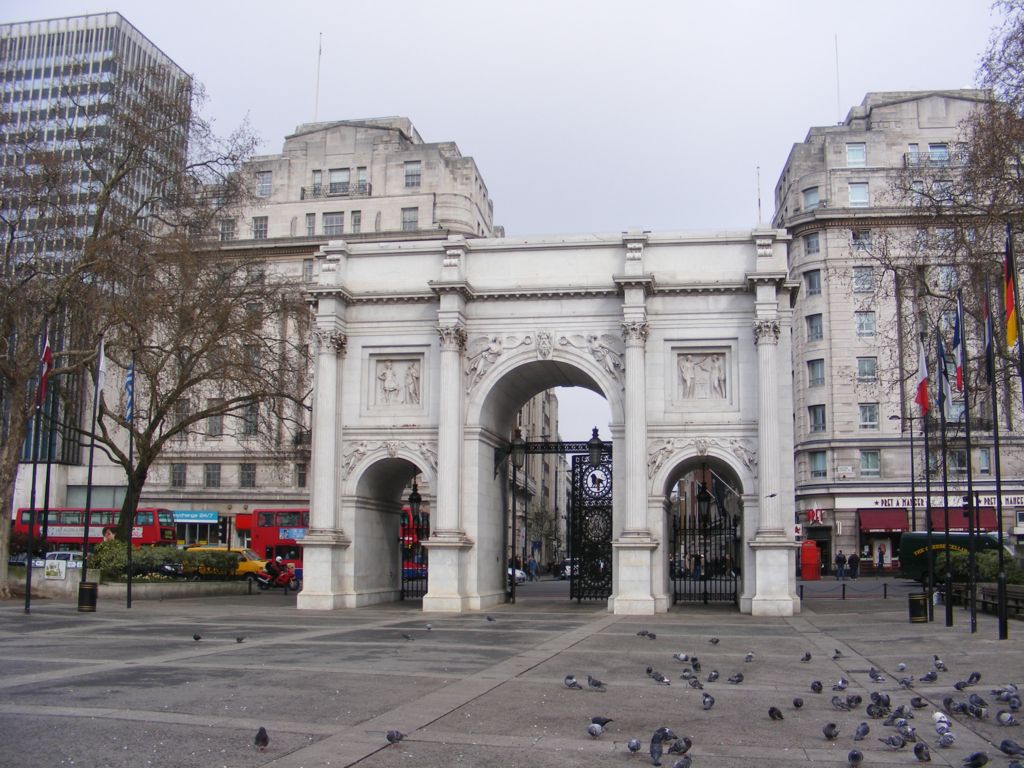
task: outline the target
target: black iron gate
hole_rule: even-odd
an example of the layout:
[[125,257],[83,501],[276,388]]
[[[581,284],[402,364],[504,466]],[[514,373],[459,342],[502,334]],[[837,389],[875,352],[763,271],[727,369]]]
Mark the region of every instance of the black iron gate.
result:
[[428,550],[422,545],[430,536],[429,514],[425,512],[413,515],[407,506],[402,508],[399,536],[401,562],[400,599],[422,599],[427,591],[428,583]]
[[570,580],[570,599],[606,600],[612,593],[612,465],[610,453],[603,453],[599,465],[591,465],[587,456],[573,455],[572,505],[570,526],[571,558],[569,570]]
[[725,602],[738,603],[739,565],[738,555],[739,543],[739,520],[737,515],[732,515],[714,503],[706,514],[684,514],[674,520],[669,568],[675,603],[700,602],[706,604],[713,602]]

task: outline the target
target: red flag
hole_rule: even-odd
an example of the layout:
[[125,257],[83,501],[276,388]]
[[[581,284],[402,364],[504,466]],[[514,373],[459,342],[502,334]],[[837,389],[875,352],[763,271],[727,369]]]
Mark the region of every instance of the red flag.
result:
[[928,378],[927,360],[923,343],[919,339],[919,364],[918,381],[915,399],[921,409],[922,416],[926,416],[929,409]]
[[53,368],[53,356],[48,336],[48,329],[44,333],[44,346],[40,362],[41,366],[41,370],[35,403],[37,408],[41,408],[45,402],[48,379],[49,375]]
[[1015,277],[1015,270],[1011,239],[1008,233],[1006,244],[1006,248],[1004,264],[1004,297],[1005,319],[1005,330],[1008,350],[1013,351],[1018,342],[1017,331]]

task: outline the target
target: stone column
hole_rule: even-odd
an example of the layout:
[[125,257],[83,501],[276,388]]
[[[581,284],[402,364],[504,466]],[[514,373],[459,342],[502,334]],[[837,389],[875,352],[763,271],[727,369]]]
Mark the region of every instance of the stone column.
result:
[[649,536],[647,521],[646,452],[647,433],[646,424],[646,401],[645,346],[648,333],[647,321],[627,321],[622,324],[625,344],[625,444],[626,484],[626,512],[622,536]]
[[785,531],[781,518],[781,499],[779,495],[779,462],[771,459],[778,456],[779,446],[778,371],[777,355],[780,327],[777,319],[761,319],[754,322],[754,333],[757,352],[759,387],[759,414],[758,451],[760,456],[766,459],[761,461],[760,496],[760,511],[758,534],[782,535]]
[[430,537],[423,545],[429,550],[428,590],[423,599],[423,611],[460,612],[466,608],[466,597],[464,593],[465,552],[472,545],[465,534],[461,511],[461,496],[462,470],[461,453],[463,418],[462,356],[466,341],[465,327],[460,324],[451,324],[438,327],[440,339],[440,357],[437,494],[434,515],[435,526]]
[[310,501],[310,526],[304,541],[304,586],[297,603],[298,608],[328,610],[342,605],[342,574],[340,552],[351,543],[338,523],[338,448],[341,443],[341,369],[348,338],[331,322],[315,329],[313,334],[316,347],[315,392],[312,419],[312,485]]

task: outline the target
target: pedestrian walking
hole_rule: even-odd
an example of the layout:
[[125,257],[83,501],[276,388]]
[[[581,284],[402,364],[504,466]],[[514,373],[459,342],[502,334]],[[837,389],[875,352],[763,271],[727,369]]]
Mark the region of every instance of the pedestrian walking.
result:
[[527,561],[527,572],[529,581],[539,581],[538,570],[538,563],[532,554]]
[[860,559],[856,552],[853,552],[848,558],[847,562],[849,577],[855,580],[858,576]]
[[839,550],[834,560],[836,568],[836,580],[846,579],[845,571],[847,563],[847,559],[842,550]]

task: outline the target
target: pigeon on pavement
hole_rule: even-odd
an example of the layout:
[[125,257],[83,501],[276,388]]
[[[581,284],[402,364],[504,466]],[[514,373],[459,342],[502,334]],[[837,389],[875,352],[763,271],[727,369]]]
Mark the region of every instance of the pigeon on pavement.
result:
[[947,668],[942,659],[937,655],[933,655],[933,664],[936,670],[941,671],[947,671]]
[[1009,756],[1019,756],[1024,755],[1024,747],[1010,739],[1004,739],[997,747],[1005,754]]
[[599,724],[595,723],[590,723],[587,728],[587,733],[593,738],[597,738],[601,736],[604,732],[604,728]]
[[850,707],[847,703],[842,697],[838,696],[833,696],[831,699],[831,704],[834,709],[841,711],[850,711]]
[[260,752],[264,752],[269,744],[269,737],[265,727],[259,727],[254,739],[254,745]]
[[712,670],[707,677],[707,682],[711,683],[717,681],[719,678],[719,674],[718,670]]
[[582,686],[579,684],[574,675],[570,674],[564,677],[563,682],[564,686],[569,689],[575,689],[582,690]]
[[685,754],[692,746],[693,742],[691,738],[687,736],[683,736],[674,741],[673,744],[665,751],[669,754]]
[[644,637],[648,635],[648,630],[644,629],[640,629],[636,634],[637,636]]
[[654,681],[660,684],[666,685],[670,685],[670,680],[661,673],[657,671],[653,670],[648,674]]
[[868,674],[872,681],[877,682],[885,682],[886,678],[883,674],[873,667],[871,667]]
[[653,733],[649,750],[653,766],[661,766],[661,759],[663,752],[663,745],[664,735],[661,728]]
[[800,660],[801,662],[805,663],[810,662],[812,658],[812,654],[809,652],[805,652]]
[[244,642],[245,638],[244,636],[237,636],[236,639],[236,643],[240,644]]
[[692,758],[687,754],[675,762],[674,761],[672,768],[691,768],[692,764]]
[[192,637],[194,641],[198,642],[202,639],[200,635],[198,633],[194,633]]
[[870,728],[866,722],[861,722],[857,727],[853,736],[853,740],[858,741],[863,740],[867,736],[870,731]]
[[947,731],[939,734],[936,744],[941,748],[950,748],[955,744],[956,738],[953,732]]
[[486,621],[491,622],[495,622],[496,620],[493,616],[489,615],[485,616]]
[[930,752],[926,744],[919,742],[914,745],[913,752],[918,761],[923,762],[930,762],[931,760]]
[[603,727],[607,726],[608,723],[613,722],[613,719],[601,716],[595,716],[591,718],[591,724],[597,724]]
[[804,703],[802,698],[798,697],[793,699],[793,707],[796,709],[801,709]]
[[588,687],[592,690],[602,691],[606,691],[607,689],[604,683],[588,674],[587,677]]
[[754,653],[752,652],[747,652],[743,660],[747,663],[753,662],[754,660]]
[[989,762],[990,758],[985,752],[979,751],[971,754],[964,758],[962,764],[968,768],[981,768]]
[[399,742],[405,738],[406,734],[405,734],[398,730],[388,730],[385,736],[387,741],[391,744],[395,744]]
[[837,647],[833,652],[832,658],[833,660],[837,660],[843,656],[841,652]]
[[878,739],[885,745],[894,750],[902,749],[906,744],[905,740],[899,733],[894,733],[883,739]]
[[918,678],[919,681],[926,682],[935,682],[937,679],[937,674],[935,670],[931,670]]
[[836,691],[840,691],[844,690],[849,686],[849,682],[846,678],[841,676],[837,682],[832,686],[832,690]]
[[744,677],[742,673],[736,673],[728,678],[728,682],[735,685],[743,682]]
[[709,640],[710,644],[717,645],[720,641],[718,637],[711,637]]
[[710,710],[714,706],[715,700],[713,696],[705,692],[702,696],[702,705],[704,710]]
[[860,766],[863,761],[864,755],[858,750],[854,749],[849,752],[847,757],[848,765],[853,767]]
[[899,662],[896,666],[896,670],[899,672],[905,672],[908,668],[906,663],[904,662]]
[[776,706],[771,706],[768,711],[769,718],[774,721],[780,721],[784,719],[782,712]]
[[920,709],[926,707],[927,705],[922,697],[918,696],[915,696],[910,699],[910,705],[916,709]]
[[635,738],[631,738],[627,743],[627,749],[631,755],[635,755],[639,751],[642,746],[640,740]]
[[402,638],[407,641],[412,641],[413,637],[407,633],[403,632],[404,633],[401,633]]
[[997,714],[996,719],[1000,726],[1014,726],[1019,725],[1019,721],[1014,716],[1011,712],[1004,710],[1000,710]]
[[810,687],[811,691],[818,694],[822,693],[823,687],[820,681],[815,680],[811,682]]
[[689,687],[699,690],[703,690],[704,686],[696,677],[693,677],[688,680]]
[[672,657],[673,659],[682,663],[686,663],[690,660],[689,655],[685,653],[674,653]]
[[833,741],[839,736],[839,727],[834,723],[829,721],[822,729],[824,736],[827,740]]

